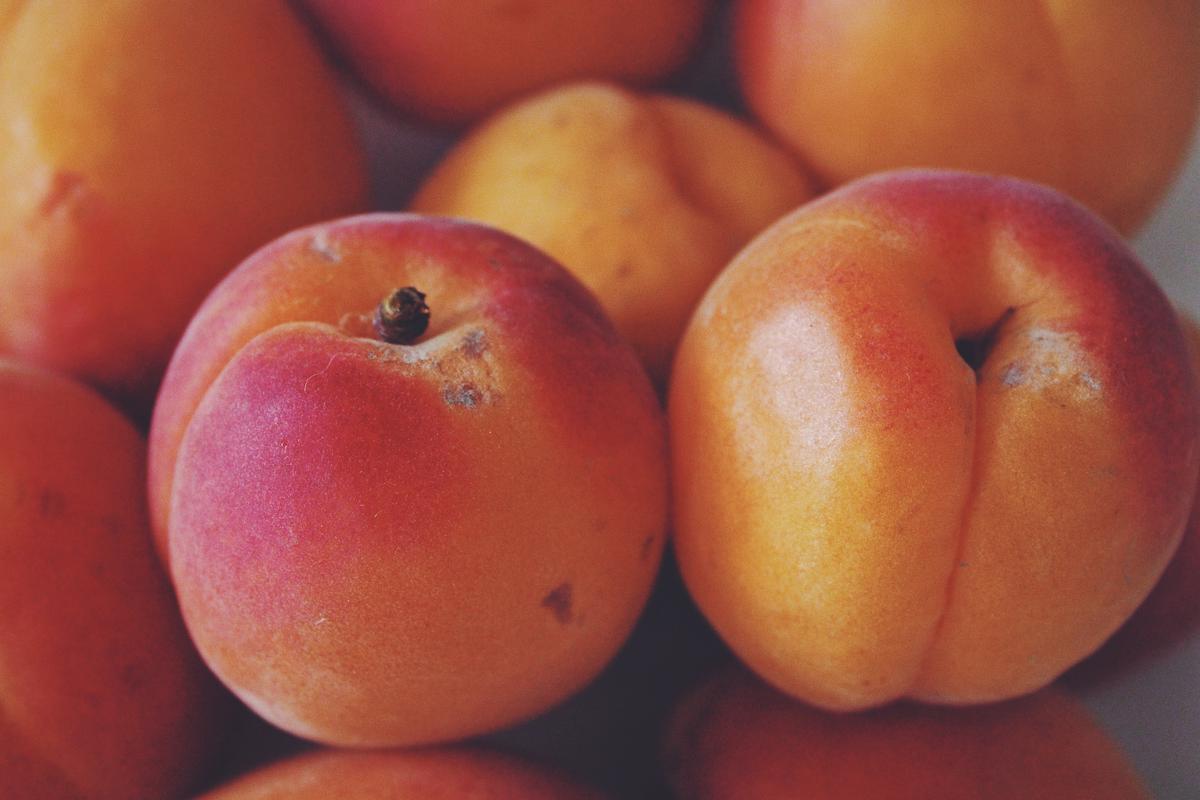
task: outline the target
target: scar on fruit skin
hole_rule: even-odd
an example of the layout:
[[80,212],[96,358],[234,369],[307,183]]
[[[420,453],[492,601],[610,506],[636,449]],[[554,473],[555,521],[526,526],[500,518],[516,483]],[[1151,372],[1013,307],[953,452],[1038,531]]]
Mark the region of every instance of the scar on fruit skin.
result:
[[485,329],[479,328],[475,328],[468,332],[463,338],[460,348],[461,352],[466,356],[470,358],[479,358],[488,348],[487,338]]
[[477,387],[471,383],[464,383],[457,386],[447,386],[443,388],[442,395],[444,402],[449,406],[459,406],[469,408],[474,408],[483,400],[483,396]]
[[551,611],[559,623],[565,625],[573,621],[574,617],[572,606],[572,585],[568,582],[564,582],[553,589],[542,599],[541,606]]

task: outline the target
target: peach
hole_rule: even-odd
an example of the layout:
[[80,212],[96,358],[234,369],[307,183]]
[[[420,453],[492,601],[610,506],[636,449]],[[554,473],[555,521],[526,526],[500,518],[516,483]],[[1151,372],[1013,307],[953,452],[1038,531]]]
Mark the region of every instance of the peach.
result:
[[1149,795],[1123,754],[1080,704],[1065,694],[1049,690],[1003,704],[955,710],[904,704],[856,715],[830,714],[804,706],[776,692],[741,671],[728,670],[709,679],[683,699],[670,722],[664,759],[678,797],[690,800],[792,800],[909,800],[935,798],[1020,798],[1024,800],[1149,800]]
[[464,3],[435,0],[355,0],[305,0],[305,5],[366,81],[395,105],[421,119],[442,124],[459,124],[471,121],[527,93],[573,79],[604,78],[640,85],[661,79],[681,65],[697,42],[710,0],[492,0]]
[[[1121,676],[1130,668],[1149,658],[1156,656],[1200,630],[1200,484],[1194,496],[1192,509],[1181,543],[1162,576],[1148,597],[1131,617],[1103,647],[1071,672],[1072,680],[1086,682]],[[1200,326],[1194,320],[1184,319],[1184,328],[1189,340],[1194,374],[1200,375]]]
[[147,412],[173,346],[208,291],[251,250],[294,227],[363,208],[366,201],[365,165],[351,123],[318,51],[285,3],[267,0],[215,4],[198,0],[162,3],[133,0],[74,0],[54,3],[15,2],[0,11],[0,141],[0,351],[70,373],[137,411]]
[[509,756],[479,748],[446,748],[385,752],[317,751],[263,768],[203,796],[200,800],[373,800],[380,798],[399,800],[601,800],[601,794],[570,782],[566,777]]
[[461,221],[383,214],[344,220],[291,233],[252,256],[214,291],[191,324],[167,372],[152,426],[150,488],[160,547],[166,549],[185,619],[205,661],[253,710],[291,733],[342,745],[389,746],[460,738],[500,727],[537,713],[590,681],[627,636],[649,592],[663,546],[667,499],[664,420],[645,373],[585,289],[545,255],[503,233]]
[[848,3],[837,0],[740,0],[736,8],[736,51],[740,82],[749,107],[830,185],[895,167],[946,167],[1012,175],[1045,183],[1073,196],[1128,234],[1141,224],[1164,193],[1185,155],[1200,101],[1200,3],[1195,0],[1148,0],[1136,3],[963,0],[918,4],[888,0]]
[[224,696],[191,647],[165,575],[153,551],[144,498],[145,444],[129,422],[91,391],[65,378],[0,358],[0,568],[0,750],[0,796],[8,798],[90,798],[177,797],[193,786],[213,751]]
[[426,181],[411,205],[414,211],[465,217],[503,229],[545,250],[594,291],[621,333],[632,344],[659,385],[665,384],[674,349],[690,314],[716,273],[755,234],[815,193],[792,158],[738,119],[696,102],[666,96],[640,95],[606,84],[578,84],[551,91],[502,111],[460,143]]
[[858,181],[785,217],[738,254],[705,295],[680,345],[670,396],[676,547],[684,580],[718,632],[756,672],[785,692],[830,709],[860,709],[903,697],[958,704],[999,700],[1034,691],[1100,646],[1147,596],[1180,541],[1197,479],[1197,392],[1184,337],[1165,297],[1114,232],[1085,210],[1049,189],[1011,179],[938,171],[905,171]]

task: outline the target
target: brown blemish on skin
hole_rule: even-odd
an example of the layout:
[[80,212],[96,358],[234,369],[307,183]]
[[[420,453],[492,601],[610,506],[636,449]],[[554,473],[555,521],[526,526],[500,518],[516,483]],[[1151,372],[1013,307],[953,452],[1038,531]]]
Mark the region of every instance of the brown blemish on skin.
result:
[[469,408],[475,408],[483,399],[481,392],[472,383],[464,383],[457,386],[447,386],[443,388],[442,395],[444,402],[449,406],[459,406]]
[[41,215],[48,216],[70,199],[81,194],[84,190],[84,182],[82,176],[77,173],[60,171],[54,173],[46,192],[38,209]]
[[61,517],[65,510],[65,499],[61,493],[50,489],[46,489],[41,492],[39,496],[39,513],[44,518]]
[[464,337],[460,346],[461,353],[469,358],[479,358],[488,348],[486,333],[485,329],[477,328],[469,331]]
[[556,587],[543,598],[541,606],[551,611],[559,623],[565,625],[570,623],[574,618],[572,606],[572,587],[570,583],[566,582]]

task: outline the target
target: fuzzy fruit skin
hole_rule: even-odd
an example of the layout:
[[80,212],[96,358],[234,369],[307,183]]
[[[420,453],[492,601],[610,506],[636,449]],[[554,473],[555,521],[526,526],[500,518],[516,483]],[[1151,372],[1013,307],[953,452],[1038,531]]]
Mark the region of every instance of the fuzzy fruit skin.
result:
[[153,551],[144,500],[145,443],[126,420],[92,391],[68,379],[0,358],[0,535],[0,755],[0,796],[8,798],[88,798],[177,797],[193,787],[212,754],[225,698],[190,644],[165,575]]
[[[782,219],[743,250],[708,291],[684,336],[673,375],[670,403],[676,549],[684,578],[702,610],[733,649],[766,680],[793,695],[830,709],[859,709],[904,697],[958,704],[1000,700],[1036,690],[1100,646],[1148,595],[1180,540],[1197,480],[1197,391],[1183,334],[1166,299],[1114,232],[1076,204],[1043,187],[1008,179],[941,171],[901,171],[856,182]],[[978,339],[992,328],[996,336],[977,376],[956,351],[956,339]]]
[[884,800],[1020,798],[1031,800],[1149,800],[1150,795],[1120,750],[1079,703],[1065,693],[1049,690],[1002,704],[965,709],[950,709],[904,704],[855,715],[831,714],[803,705],[767,687],[742,670],[728,669],[709,678],[686,696],[675,711],[667,731],[664,759],[677,798],[691,800],[792,800]]
[[[500,232],[460,221],[380,213],[289,233],[250,258],[212,294],[191,325],[168,371],[152,425],[150,489],[160,546],[168,557],[187,625],[209,665],[251,708],[287,731],[333,744],[387,746],[449,740],[488,731],[536,713],[573,692],[598,672],[628,634],[649,592],[663,546],[667,497],[663,414],[641,366],[584,288],[542,253]],[[379,342],[368,321],[382,297],[404,285],[426,292],[433,316],[428,332],[413,346]]]
[[294,227],[366,208],[365,160],[334,82],[315,45],[285,2],[266,0],[213,4],[198,0],[161,3],[132,0],[20,1],[0,13],[0,154],[0,351],[74,375],[146,417],[169,356],[190,318],[212,287],[255,248]]
[[620,332],[633,345],[658,385],[665,385],[676,344],[696,304],[721,267],[760,230],[814,195],[815,190],[793,158],[744,122],[700,103],[661,95],[643,95],[599,82],[557,88],[502,110],[463,140],[427,179],[412,203],[413,211],[463,217],[497,227],[534,244],[559,261],[595,293]]
[[697,41],[711,0],[476,0],[470,3],[449,3],[438,0],[356,0],[304,0],[307,7],[365,80],[397,107],[425,121],[453,125],[470,122],[528,93],[573,80],[599,77],[642,86],[663,78],[680,66]]
[[576,784],[553,771],[540,768],[515,758],[480,748],[433,748],[399,752],[317,751],[263,768],[203,796],[200,800],[374,800],[379,797],[394,800],[604,800],[600,793]]
[[[1089,683],[1117,678],[1128,673],[1130,669],[1182,642],[1200,630],[1200,501],[1200,484],[1193,495],[1193,506],[1180,544],[1166,569],[1151,593],[1130,618],[1103,647],[1071,671],[1068,678],[1074,683]],[[1200,325],[1185,316],[1182,320],[1189,342],[1194,374],[1200,376]]]
[[1126,4],[1097,0],[1064,3],[1057,0],[941,0],[917,5],[893,0],[848,3],[837,0],[740,0],[735,11],[736,58],[741,88],[753,112],[832,186],[878,171],[903,167],[944,167],[1010,175],[1046,183],[1080,200],[1126,233],[1138,229],[1165,191],[1185,156],[1200,103],[1200,1],[1160,0]]

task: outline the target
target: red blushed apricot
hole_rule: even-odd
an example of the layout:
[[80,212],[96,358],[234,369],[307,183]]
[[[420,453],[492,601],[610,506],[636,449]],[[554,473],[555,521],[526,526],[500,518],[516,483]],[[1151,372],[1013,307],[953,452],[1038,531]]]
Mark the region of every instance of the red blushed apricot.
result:
[[793,800],[910,800],[934,798],[1021,798],[1025,800],[1149,800],[1149,795],[1117,746],[1069,695],[1049,690],[1004,704],[953,710],[903,704],[860,714],[830,714],[806,706],[772,690],[741,670],[728,670],[712,677],[691,692],[677,708],[668,730],[664,761],[679,800]]
[[[1087,682],[1119,676],[1141,661],[1159,654],[1171,646],[1179,643],[1200,629],[1200,501],[1200,485],[1193,500],[1192,511],[1180,544],[1167,568],[1151,593],[1132,616],[1102,648],[1079,665],[1069,676],[1070,680]],[[1193,372],[1200,376],[1200,326],[1193,320],[1184,318],[1184,328],[1189,340]]]
[[757,232],[816,193],[793,159],[742,121],[696,102],[660,95],[641,95],[609,85],[588,82],[552,90],[501,111],[459,144],[425,182],[411,205],[414,211],[469,218],[505,230],[546,251],[594,291],[620,332],[633,345],[657,383],[665,386],[676,342],[700,297],[722,266]]
[[642,85],[661,79],[681,65],[698,39],[710,0],[489,0],[467,3],[449,3],[438,0],[359,0],[349,3],[338,0],[304,0],[308,8],[364,78],[394,104],[424,120],[445,124],[469,122],[527,93],[572,80],[598,78]]
[[952,172],[908,171],[858,181],[787,216],[740,252],[707,293],[683,338],[673,376],[670,405],[676,546],[682,573],[700,608],[739,655],[770,683],[802,699],[833,709],[857,709],[904,697],[958,704],[1004,699],[1036,690],[1100,646],[1147,596],[1180,540],[1197,480],[1197,391],[1183,335],[1163,294],[1109,227],[1049,189],[1018,181]]
[[0,796],[14,799],[176,797],[193,787],[213,752],[218,719],[225,701],[189,643],[167,580],[153,551],[144,502],[145,444],[129,423],[90,391],[63,378],[0,359],[0,541],[0,721]]
[[295,227],[366,207],[365,162],[332,78],[306,31],[282,0],[143,2],[139,0],[75,0],[51,3],[20,1],[0,5],[0,172],[0,352],[72,374],[147,416],[162,372],[190,317],[214,285],[255,247]]
[[396,800],[602,800],[601,793],[575,784],[557,773],[496,752],[467,748],[419,749],[406,752],[357,752],[317,751],[261,769],[203,796],[200,800],[374,800],[381,798]]
[[1048,184],[1074,197],[1127,233],[1137,228],[1165,192],[1185,155],[1200,102],[1200,3],[1195,0],[1149,0],[1128,5],[1099,0],[1076,2],[961,0],[916,4],[894,0],[848,3],[837,0],[739,0],[736,9],[736,57],[742,91],[755,114],[832,186],[875,172],[902,167],[944,167],[1011,175]]
[[[648,594],[663,547],[667,490],[663,415],[643,370],[587,292],[548,257],[503,233],[468,223],[407,215],[371,215],[301,230],[276,241],[246,261],[210,296],[189,328],[168,371],[152,425],[150,490],[160,549],[167,555],[188,626],[209,666],[254,710],[290,732],[331,743],[382,746],[449,740],[487,731],[532,715],[573,692],[595,675],[625,639]],[[421,294],[430,313],[427,331],[382,329],[372,321],[381,302],[403,286],[413,311]]]

